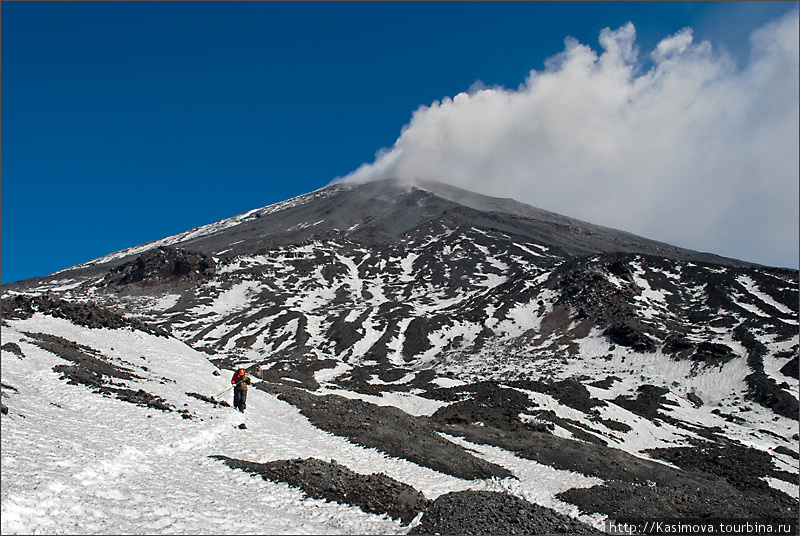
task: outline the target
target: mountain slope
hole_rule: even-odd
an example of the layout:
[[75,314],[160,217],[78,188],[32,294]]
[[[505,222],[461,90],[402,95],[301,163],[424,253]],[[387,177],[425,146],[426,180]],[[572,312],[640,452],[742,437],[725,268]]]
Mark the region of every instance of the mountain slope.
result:
[[[396,180],[385,180],[360,185],[337,184],[266,207],[252,210],[228,219],[193,229],[177,235],[120,251],[57,273],[64,274],[101,273],[158,246],[174,246],[211,255],[251,254],[260,249],[344,235],[367,245],[382,245],[396,241],[415,229],[436,220],[458,224],[475,223],[478,227],[491,229],[533,240],[553,248],[561,248],[572,254],[615,252],[631,252],[655,254],[669,258],[748,266],[745,262],[679,248],[624,232],[591,224],[532,207],[509,199],[492,198],[433,181],[423,181],[413,184]],[[102,270],[89,270],[100,265]]]
[[[201,355],[224,370],[240,367],[264,371],[253,397],[260,405],[247,424],[263,423],[260,414],[288,403],[309,426],[347,440],[357,450],[375,451],[420,468],[445,487],[414,484],[403,473],[393,477],[432,498],[461,489],[503,490],[597,526],[622,517],[792,517],[798,510],[798,272],[755,265],[686,250],[549,213],[509,200],[489,198],[437,183],[405,184],[387,181],[362,185],[338,185],[65,270],[46,278],[4,285],[4,345],[3,358],[19,383],[24,354],[50,360],[45,374],[50,382],[74,381],[109,397],[150,407],[203,404],[185,394],[155,392],[146,381],[107,367],[115,353],[130,362],[142,351],[116,342],[114,352],[81,342],[99,329],[110,342],[126,330],[184,345],[174,359]],[[232,464],[264,474],[263,462],[280,459],[259,449],[244,453],[206,448],[204,452],[241,460]],[[542,488],[543,469],[559,471],[556,486]],[[77,345],[89,345],[79,363],[69,364]],[[92,375],[80,371],[81,363],[95,363]],[[206,383],[195,392],[207,397],[214,394]],[[541,512],[530,512],[530,518],[547,525]]]

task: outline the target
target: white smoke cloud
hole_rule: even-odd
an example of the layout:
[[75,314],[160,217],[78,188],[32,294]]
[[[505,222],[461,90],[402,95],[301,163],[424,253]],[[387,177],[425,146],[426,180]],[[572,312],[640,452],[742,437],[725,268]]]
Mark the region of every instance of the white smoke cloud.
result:
[[752,33],[750,63],[740,70],[729,56],[716,52],[708,41],[695,43],[690,27],[662,40],[649,55],[652,67],[642,73],[633,24],[600,32],[601,54],[567,37],[564,51],[547,61],[545,71],[533,71],[519,89],[487,88],[478,82],[467,92],[417,109],[392,148],[379,151],[373,164],[365,164],[341,180],[359,182],[389,178],[437,180],[489,195],[512,198],[559,213],[682,246],[771,265],[798,266],[798,189],[799,165],[798,10],[792,13]]

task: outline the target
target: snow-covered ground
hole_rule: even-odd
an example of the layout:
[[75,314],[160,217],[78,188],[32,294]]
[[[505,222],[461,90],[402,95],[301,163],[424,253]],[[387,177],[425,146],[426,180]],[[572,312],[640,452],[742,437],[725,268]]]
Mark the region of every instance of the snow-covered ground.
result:
[[[186,396],[191,392],[215,397],[228,388],[231,371],[223,370],[219,377],[205,355],[172,338],[157,337],[134,330],[89,329],[38,313],[28,321],[11,320],[2,332],[3,343],[18,343],[25,357],[2,351],[3,402],[11,411],[2,417],[2,533],[137,533],[404,534],[410,529],[398,520],[366,513],[355,507],[304,497],[300,490],[234,470],[208,456],[216,454],[257,462],[310,457],[336,461],[363,475],[381,472],[418,489],[431,500],[446,492],[467,489],[503,490],[576,517],[577,508],[554,499],[557,493],[573,487],[588,487],[602,482],[598,479],[558,470],[516,457],[497,448],[465,444],[464,440],[451,439],[476,451],[478,455],[511,469],[520,479],[466,481],[356,445],[314,427],[296,408],[258,389],[250,388],[245,414]],[[146,376],[143,380],[125,382],[133,390],[141,388],[192,414],[193,419],[184,419],[179,412],[164,412],[103,396],[82,385],[67,385],[52,368],[68,362],[32,344],[26,333],[52,333],[94,349],[115,362]],[[423,414],[432,410],[420,406],[421,400],[407,397],[392,403]],[[580,516],[585,522],[601,524],[602,516]],[[229,391],[219,398],[231,399]]]

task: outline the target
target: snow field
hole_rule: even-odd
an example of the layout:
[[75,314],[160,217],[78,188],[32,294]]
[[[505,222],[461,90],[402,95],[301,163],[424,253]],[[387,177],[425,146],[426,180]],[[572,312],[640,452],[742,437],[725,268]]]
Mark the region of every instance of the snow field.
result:
[[380,396],[363,394],[334,388],[323,387],[314,392],[321,395],[332,394],[338,395],[347,398],[360,400],[381,406],[393,406],[411,415],[418,416],[430,416],[442,407],[449,405],[452,402],[446,402],[424,398],[410,393],[398,392],[388,392]]
[[556,469],[536,462],[515,456],[511,453],[497,447],[471,443],[458,437],[441,434],[448,440],[481,454],[484,459],[503,466],[512,471],[518,478],[495,479],[488,481],[482,489],[510,493],[530,502],[553,509],[562,514],[571,516],[597,528],[601,528],[607,516],[600,514],[581,514],[577,506],[558,500],[555,495],[572,488],[587,488],[605,483],[601,478],[590,477],[570,471]]
[[541,324],[543,318],[550,306],[546,304],[544,312],[538,303],[539,299],[538,297],[526,303],[517,304],[506,313],[507,319],[498,322],[493,329],[497,332],[503,333],[506,337],[510,338],[517,337],[529,330],[538,330]]
[[[468,489],[504,490],[564,511],[569,506],[557,503],[553,495],[580,482],[591,486],[595,480],[521,460],[498,449],[468,445],[486,459],[502,460],[513,472],[521,471],[521,482],[465,481],[358,445],[313,427],[294,407],[256,388],[250,388],[244,415],[230,408],[218,407],[185,395],[188,391],[216,397],[229,386],[230,370],[214,377],[215,367],[200,353],[174,339],[161,338],[130,330],[87,329],[62,320],[37,314],[29,320],[11,321],[12,328],[3,328],[3,342],[17,342],[26,356],[22,358],[3,352],[3,383],[18,390],[3,389],[10,414],[3,417],[2,452],[2,533],[148,533],[395,534],[405,533],[409,528],[385,516],[369,515],[355,507],[304,498],[301,491],[229,468],[208,456],[219,454],[261,463],[281,459],[313,457],[328,461],[333,459],[360,473],[382,472],[419,490],[431,500],[446,492]],[[66,361],[26,341],[25,332],[50,332],[95,349],[122,366],[147,365],[146,379],[126,382],[130,389],[143,389],[192,414],[193,420],[183,419],[180,414],[141,407],[95,393],[81,385],[67,385],[51,368]],[[407,394],[396,394],[371,402],[391,404],[417,415],[432,414],[442,403]],[[233,398],[229,390],[222,398]]]
[[[598,406],[594,408],[602,419],[615,421],[629,425],[633,429],[627,432],[612,430],[601,423],[593,422],[582,412],[561,404],[554,398],[547,394],[521,389],[517,390],[528,395],[530,399],[538,405],[537,409],[554,411],[557,417],[576,421],[602,438],[608,441],[609,445],[641,458],[652,460],[649,456],[643,454],[639,451],[646,448],[672,447],[684,444],[687,436],[695,436],[665,423],[658,427],[648,420],[633,413],[615,404],[608,404],[604,407]],[[554,434],[571,439],[575,439],[570,431],[557,426]],[[602,390],[589,387],[592,394]]]
[[[635,392],[639,385],[646,383],[668,387],[673,391],[680,393],[695,392],[707,405],[716,405],[724,401],[730,401],[735,396],[743,395],[748,389],[742,378],[751,372],[744,357],[734,358],[720,367],[704,367],[687,360],[676,360],[660,352],[638,353],[619,346],[612,350],[610,343],[598,328],[594,328],[585,338],[579,340],[581,360],[570,367],[565,367],[565,377],[582,373],[601,378],[605,375],[615,375],[621,379],[613,384],[605,398],[613,398],[620,394]],[[729,346],[740,346],[739,344],[725,341]]]
[[[18,340],[26,358],[4,354],[3,382],[19,390],[3,401],[12,409],[9,416],[3,416],[2,455],[2,533],[279,533],[296,534],[399,533],[403,527],[388,518],[366,514],[357,508],[303,498],[300,491],[232,470],[207,456],[217,453],[257,461],[315,455],[326,460],[341,455],[332,444],[332,437],[312,427],[296,409],[258,390],[249,390],[247,414],[242,415],[231,408],[217,408],[183,394],[184,389],[214,396],[226,388],[228,371],[218,378],[212,375],[214,367],[190,349],[174,341],[128,332],[128,339],[141,339],[139,349],[149,349],[154,372],[182,379],[179,386],[149,382],[141,387],[164,397],[180,410],[182,400],[198,418],[184,421],[178,413],[166,413],[94,394],[84,386],[67,385],[50,369],[64,360],[23,341],[19,331],[44,331],[51,319],[37,318],[19,324],[17,332],[4,331],[4,340]],[[125,332],[76,328],[70,335],[71,340],[105,351],[124,346]],[[247,431],[236,428],[241,421],[248,424]],[[172,353],[181,345],[183,353]]]

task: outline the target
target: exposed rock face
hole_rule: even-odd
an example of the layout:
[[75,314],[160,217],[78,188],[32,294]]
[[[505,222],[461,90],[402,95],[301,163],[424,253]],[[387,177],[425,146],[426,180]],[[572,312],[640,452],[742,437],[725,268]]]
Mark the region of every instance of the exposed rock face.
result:
[[210,279],[214,275],[216,268],[216,262],[206,254],[196,252],[192,252],[179,248],[161,246],[143,253],[135,259],[111,270],[105,279],[105,285],[122,286],[131,285],[154,286],[172,283],[194,283]]

